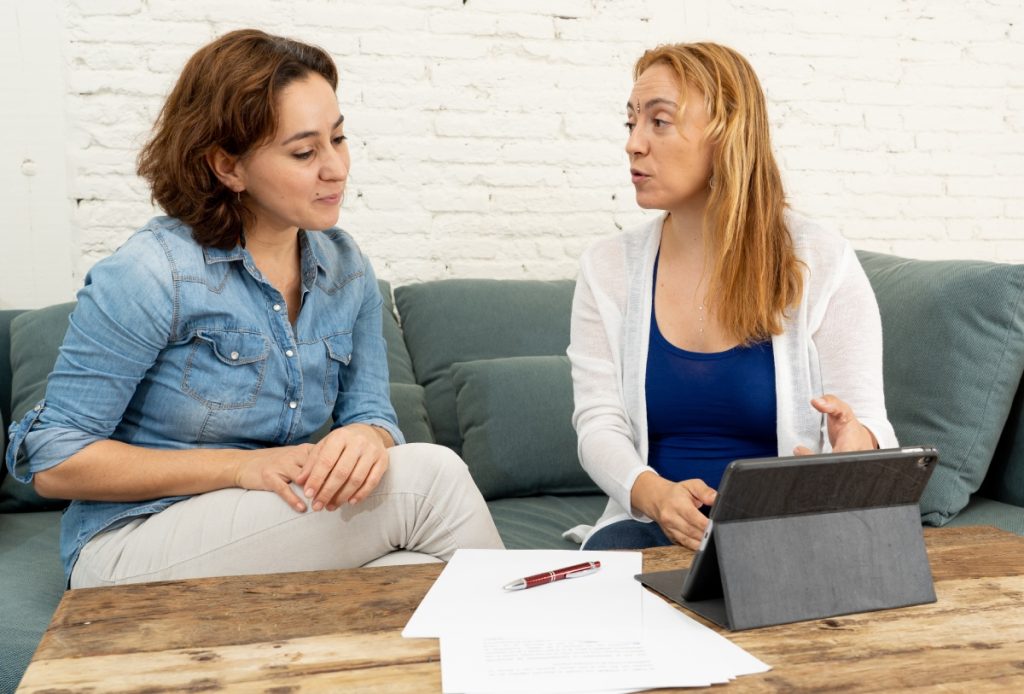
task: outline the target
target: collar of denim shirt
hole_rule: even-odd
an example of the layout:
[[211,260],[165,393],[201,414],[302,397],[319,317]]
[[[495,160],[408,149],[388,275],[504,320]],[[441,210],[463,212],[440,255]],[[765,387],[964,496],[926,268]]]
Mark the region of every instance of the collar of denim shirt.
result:
[[[317,245],[312,243],[306,230],[300,229],[298,233],[298,240],[300,249],[302,278],[305,291],[310,290],[315,283],[318,271],[327,273],[327,267],[318,253]],[[241,261],[253,277],[258,278],[262,276],[256,268],[251,256],[241,243],[229,249],[222,249],[214,247],[203,247],[204,261],[209,265],[215,263]]]

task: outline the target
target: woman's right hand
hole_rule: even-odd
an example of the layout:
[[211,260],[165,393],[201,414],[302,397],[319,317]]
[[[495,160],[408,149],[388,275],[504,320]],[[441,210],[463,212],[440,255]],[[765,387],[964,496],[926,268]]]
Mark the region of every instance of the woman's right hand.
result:
[[253,454],[238,464],[235,473],[235,486],[246,489],[271,491],[277,494],[294,509],[301,513],[307,510],[307,503],[297,495],[291,485],[293,481],[297,480],[310,454],[315,448],[311,443],[298,445],[268,448],[250,451]]
[[631,500],[634,507],[658,523],[667,536],[675,543],[694,550],[698,549],[709,520],[699,509],[714,504],[717,493],[700,479],[691,479],[674,483],[648,471],[638,476],[631,492]]

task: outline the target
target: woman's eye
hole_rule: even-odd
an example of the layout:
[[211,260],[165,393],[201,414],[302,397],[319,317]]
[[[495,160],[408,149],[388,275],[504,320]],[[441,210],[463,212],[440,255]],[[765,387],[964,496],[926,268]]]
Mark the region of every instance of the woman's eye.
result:
[[668,121],[658,118],[651,119],[652,120],[656,128],[665,127],[663,126],[669,125]]
[[635,123],[629,122],[625,122],[624,125],[627,130],[627,131],[632,132],[635,127]]
[[308,160],[313,154],[313,150],[296,153],[292,154],[296,159],[303,160]]
[[333,145],[337,146],[343,143],[348,138],[343,135],[339,135],[332,138]]

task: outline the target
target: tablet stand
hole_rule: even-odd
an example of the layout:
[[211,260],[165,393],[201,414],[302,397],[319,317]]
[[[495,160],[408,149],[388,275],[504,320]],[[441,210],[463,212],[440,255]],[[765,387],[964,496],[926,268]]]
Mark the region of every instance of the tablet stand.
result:
[[921,528],[919,506],[915,504],[778,517],[715,522],[713,533],[714,548],[704,559],[717,561],[720,579],[720,597],[697,601],[685,601],[680,594],[687,569],[638,575],[642,583],[677,603],[728,629],[738,630],[932,602],[936,599]]

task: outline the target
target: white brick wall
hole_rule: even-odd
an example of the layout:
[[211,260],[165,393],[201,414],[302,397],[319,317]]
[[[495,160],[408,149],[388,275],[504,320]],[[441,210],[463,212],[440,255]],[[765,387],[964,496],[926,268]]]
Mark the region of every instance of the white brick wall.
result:
[[794,207],[840,228],[857,246],[918,257],[972,257],[1024,262],[1024,5],[1021,0],[869,0],[841,5],[806,0],[343,0],[65,0],[62,7],[67,88],[67,158],[78,278],[152,214],[146,190],[134,176],[134,158],[165,95],[185,60],[199,45],[228,30],[249,25],[321,44],[335,56],[341,71],[340,99],[352,148],[353,168],[341,220],[375,260],[379,276],[399,283],[453,276],[548,278],[574,276],[577,256],[592,239],[642,220],[628,181],[622,123],[632,63],[645,47],[662,41],[711,39],[734,46],[750,58],[767,91],[779,159]]

